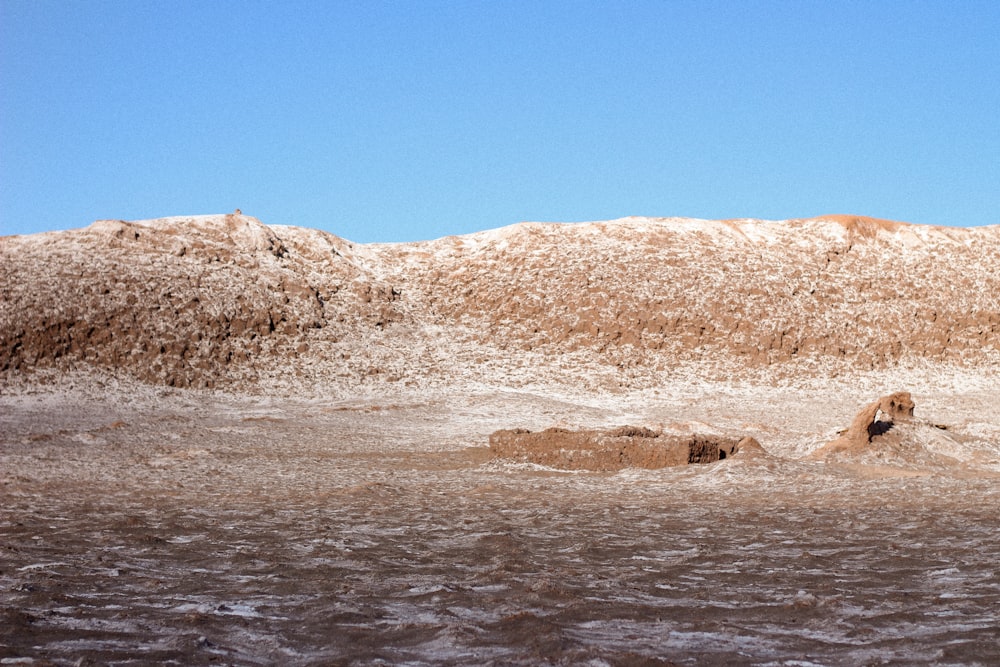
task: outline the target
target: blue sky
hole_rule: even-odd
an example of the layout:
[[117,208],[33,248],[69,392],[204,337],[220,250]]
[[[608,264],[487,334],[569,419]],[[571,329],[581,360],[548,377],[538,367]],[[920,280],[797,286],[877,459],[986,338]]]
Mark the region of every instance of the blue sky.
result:
[[842,212],[941,225],[1000,225],[1000,2],[756,2],[752,1],[570,2],[257,2],[0,0],[0,235],[79,227],[101,218],[133,219],[242,210],[268,223],[317,227],[356,241],[408,241],[483,230],[525,220],[582,221],[636,215],[784,219]]

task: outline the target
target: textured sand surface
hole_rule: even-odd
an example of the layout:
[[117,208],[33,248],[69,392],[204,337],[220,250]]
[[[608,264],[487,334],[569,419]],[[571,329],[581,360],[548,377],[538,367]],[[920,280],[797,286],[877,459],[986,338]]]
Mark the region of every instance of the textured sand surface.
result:
[[[916,415],[946,421],[953,442],[963,442],[967,459],[896,457],[816,461],[799,457],[838,432],[860,407],[848,386],[832,391],[665,386],[665,396],[602,397],[589,401],[521,393],[405,393],[379,399],[279,399],[133,387],[129,391],[53,390],[3,397],[0,607],[5,615],[0,637],[1,654],[63,664],[356,664],[664,664],[996,664],[1000,591],[1000,425],[991,391],[915,393]],[[623,422],[724,433],[739,429],[759,437],[771,455],[694,466],[601,473],[568,472],[495,460],[487,449],[488,434],[513,422],[537,429],[572,423],[603,429]]]

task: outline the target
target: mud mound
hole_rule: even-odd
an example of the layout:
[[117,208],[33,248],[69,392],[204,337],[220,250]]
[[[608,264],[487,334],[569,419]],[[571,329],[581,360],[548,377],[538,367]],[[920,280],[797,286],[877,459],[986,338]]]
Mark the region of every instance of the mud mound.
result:
[[629,468],[659,469],[663,467],[710,463],[726,459],[741,451],[763,451],[758,442],[752,438],[726,438],[693,434],[685,436],[669,435],[641,427],[628,426],[609,430],[588,430],[572,431],[555,427],[536,433],[521,429],[496,431],[489,438],[490,451],[498,458],[520,462],[528,462],[564,470],[613,471]]

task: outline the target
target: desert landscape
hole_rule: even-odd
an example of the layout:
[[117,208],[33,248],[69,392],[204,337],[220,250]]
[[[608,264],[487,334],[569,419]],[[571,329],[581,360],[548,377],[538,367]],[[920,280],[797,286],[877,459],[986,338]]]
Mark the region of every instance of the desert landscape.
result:
[[849,216],[777,221],[638,218],[575,224],[535,223],[417,243],[360,245],[319,230],[272,225],[238,213],[138,221],[102,220],[82,229],[0,238],[0,664],[488,665],[995,665],[1000,654],[1000,227],[936,227]]

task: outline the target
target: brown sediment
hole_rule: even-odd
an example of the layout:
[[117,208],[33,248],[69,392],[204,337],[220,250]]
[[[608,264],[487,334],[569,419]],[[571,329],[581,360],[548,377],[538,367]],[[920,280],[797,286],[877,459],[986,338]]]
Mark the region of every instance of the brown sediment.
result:
[[910,223],[864,216],[835,214],[818,216],[807,221],[833,221],[843,226],[847,231],[853,235],[869,238],[875,238],[880,231],[893,232],[911,225]]
[[596,471],[613,471],[629,468],[655,469],[673,466],[711,463],[729,458],[742,450],[763,451],[758,442],[751,437],[729,438],[694,434],[688,435],[670,435],[642,427],[626,426],[608,430],[586,430],[574,431],[558,428],[552,428],[533,433],[522,429],[496,431],[490,437],[490,448],[495,457],[520,462],[528,462],[560,469]]
[[[657,474],[574,474],[499,464],[482,445],[500,422],[541,424],[556,414],[566,423],[613,423],[634,407],[626,398],[606,397],[597,405],[511,391],[478,395],[415,393],[380,402],[380,411],[322,410],[322,399],[292,400],[134,386],[118,393],[87,386],[74,392],[0,393],[0,554],[0,656],[43,664],[378,664],[609,665],[789,663],[806,655],[816,664],[865,664],[875,661],[919,664],[938,654],[955,664],[996,664],[997,540],[1000,487],[987,469],[926,472],[795,460],[796,441],[828,430],[829,413],[850,414],[857,387],[795,392],[760,386],[736,395],[704,388],[695,402],[664,398],[643,403],[656,425],[715,415],[714,432],[743,433],[750,414],[766,423],[769,456],[750,466],[741,462],[753,450],[745,440],[735,455],[713,465],[685,465]],[[948,415],[948,432],[926,423],[927,435],[999,438],[995,395],[970,390],[959,396],[943,390],[921,397],[920,413]],[[661,441],[673,436],[640,426],[605,431],[612,441]],[[902,419],[876,443],[912,427]],[[997,447],[983,441],[975,446],[996,461]],[[679,383],[668,387],[674,395],[692,388]]]

